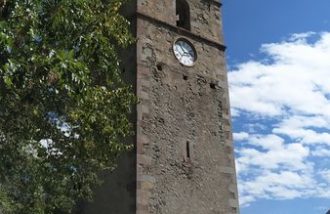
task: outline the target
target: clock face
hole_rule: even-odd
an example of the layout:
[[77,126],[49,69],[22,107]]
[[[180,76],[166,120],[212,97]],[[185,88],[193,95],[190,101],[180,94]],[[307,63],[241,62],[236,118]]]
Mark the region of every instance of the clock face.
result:
[[192,66],[196,60],[197,59],[197,55],[195,50],[193,46],[188,40],[181,38],[177,40],[176,41],[173,46],[174,53],[176,57],[180,62],[182,64],[186,66]]

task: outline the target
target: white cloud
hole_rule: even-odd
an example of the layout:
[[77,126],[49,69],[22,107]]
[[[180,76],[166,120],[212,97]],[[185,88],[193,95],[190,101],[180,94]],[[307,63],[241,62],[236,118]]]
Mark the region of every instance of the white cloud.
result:
[[275,135],[270,135],[266,136],[252,136],[247,144],[257,147],[255,148],[245,148],[239,149],[239,157],[237,157],[236,161],[239,166],[239,173],[250,173],[252,168],[270,169],[274,170],[283,169],[290,169],[293,171],[302,170],[306,170],[309,166],[305,162],[306,157],[308,157],[309,153],[309,149],[298,143],[285,144],[283,139]]
[[292,199],[298,197],[302,197],[313,194],[314,190],[315,183],[313,179],[307,174],[288,171],[274,172],[267,170],[261,173],[253,179],[240,183],[239,190],[240,188],[240,194],[241,204],[246,205],[250,203],[259,198],[263,198],[268,199],[274,198],[282,200],[285,199]]
[[273,116],[285,114],[288,108],[293,112],[304,114],[318,114],[330,116],[330,103],[325,95],[330,92],[330,77],[329,73],[330,65],[328,58],[330,54],[330,34],[323,33],[319,41],[314,44],[303,43],[300,39],[289,42],[275,43],[263,45],[262,50],[272,59],[273,63],[269,64],[263,64],[262,62],[252,61],[241,64],[234,70],[229,75],[231,87],[231,98],[233,109],[237,109],[264,115]]
[[[240,130],[235,130],[234,139],[239,145],[236,150],[237,156],[236,160],[239,182],[240,200],[241,204],[246,205],[261,198],[272,199],[284,199],[310,197],[319,197],[330,198],[330,172],[319,166],[330,165],[321,161],[330,161],[330,32],[317,33],[309,32],[300,34],[293,34],[288,40],[277,43],[263,44],[261,50],[267,57],[263,59],[250,61],[238,65],[229,73],[230,91],[232,110],[235,123],[240,123],[240,118],[245,116],[243,121],[246,125],[242,124]],[[249,124],[259,124],[262,129],[251,129]]]
[[249,138],[249,134],[246,132],[240,132],[238,133],[233,133],[234,140],[236,141],[240,141],[245,140]]
[[330,158],[330,148],[321,146],[317,147],[310,153],[314,156],[319,157],[326,157]]
[[312,32],[311,31],[303,33],[298,33],[292,34],[290,38],[289,37],[289,41],[293,41],[294,42],[298,40],[303,40],[301,41],[306,42],[306,39],[314,35],[316,35],[316,32]]
[[330,182],[330,169],[326,169],[322,170],[319,172],[323,179],[325,179],[329,184]]

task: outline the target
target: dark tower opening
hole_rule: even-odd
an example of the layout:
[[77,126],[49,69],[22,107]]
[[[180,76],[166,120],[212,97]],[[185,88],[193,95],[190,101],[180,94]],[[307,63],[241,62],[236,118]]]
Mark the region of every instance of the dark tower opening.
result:
[[177,22],[177,26],[185,29],[190,30],[191,26],[190,25],[190,11],[189,4],[184,0],[177,0],[176,3],[176,8]]
[[190,159],[191,157],[190,144],[190,142],[186,142],[186,155],[187,159]]

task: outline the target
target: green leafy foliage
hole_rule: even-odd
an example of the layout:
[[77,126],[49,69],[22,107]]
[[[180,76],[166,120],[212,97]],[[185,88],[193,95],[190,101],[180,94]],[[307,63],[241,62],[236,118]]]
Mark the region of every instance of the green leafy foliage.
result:
[[92,193],[91,188],[98,182],[97,175],[101,170],[114,169],[117,156],[128,150],[130,146],[122,142],[132,132],[128,117],[134,98],[130,88],[121,80],[119,65],[118,51],[128,46],[133,40],[129,32],[129,22],[118,13],[124,0],[8,0],[0,2],[0,213],[9,214],[37,214],[70,213],[77,200],[91,199]]

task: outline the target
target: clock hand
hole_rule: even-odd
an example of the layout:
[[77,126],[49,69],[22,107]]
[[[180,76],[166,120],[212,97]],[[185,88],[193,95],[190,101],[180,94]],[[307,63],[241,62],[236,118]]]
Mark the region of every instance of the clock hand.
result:
[[182,46],[180,46],[181,51],[182,49],[182,54],[185,54],[186,53]]
[[184,49],[184,53],[188,53],[188,51],[185,47]]

